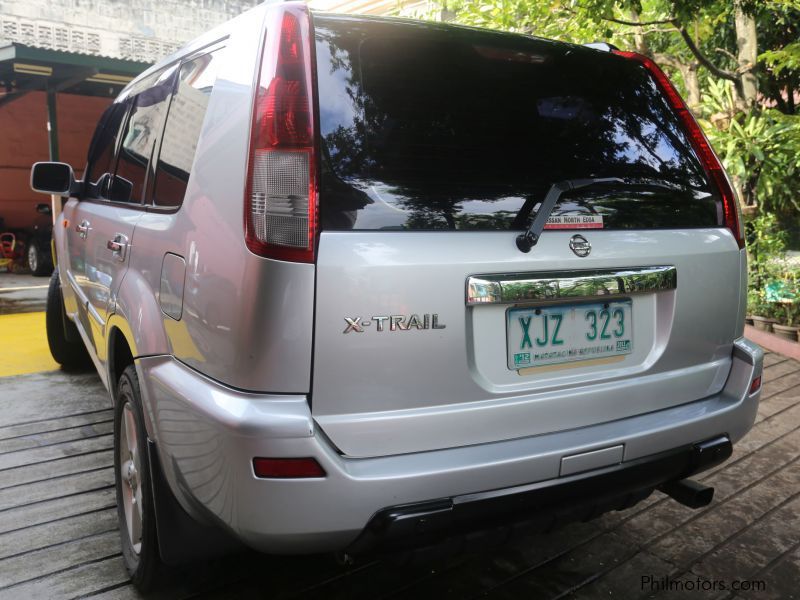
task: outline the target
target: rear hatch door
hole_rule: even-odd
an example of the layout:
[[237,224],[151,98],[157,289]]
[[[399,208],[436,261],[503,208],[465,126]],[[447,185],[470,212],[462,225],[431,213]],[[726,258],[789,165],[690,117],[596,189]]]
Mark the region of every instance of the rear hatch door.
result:
[[[677,118],[648,73],[633,61],[597,50],[517,36],[427,24],[315,16],[317,77],[322,157],[312,408],[317,423],[342,453],[351,456],[379,456],[469,445],[582,427],[686,403],[718,392],[726,381],[739,308],[743,258],[733,234],[722,225],[721,199]],[[551,186],[559,181],[610,177],[620,180],[563,193],[537,245],[528,254],[517,249],[516,238],[528,226]]]

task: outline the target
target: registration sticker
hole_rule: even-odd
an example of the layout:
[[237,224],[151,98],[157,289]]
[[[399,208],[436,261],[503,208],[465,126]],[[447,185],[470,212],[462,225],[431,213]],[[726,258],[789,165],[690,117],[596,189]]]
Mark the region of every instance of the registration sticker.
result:
[[590,215],[584,214],[579,215],[550,215],[543,229],[603,229],[603,216],[594,214]]

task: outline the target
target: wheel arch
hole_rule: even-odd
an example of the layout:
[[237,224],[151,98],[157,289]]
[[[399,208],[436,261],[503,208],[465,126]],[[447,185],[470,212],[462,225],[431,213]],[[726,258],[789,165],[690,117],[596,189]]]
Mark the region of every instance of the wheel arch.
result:
[[[113,315],[108,324],[107,347],[107,357],[106,368],[108,380],[108,387],[113,405],[117,403],[117,390],[119,379],[127,366],[134,365],[138,379],[142,381],[144,374],[137,358],[141,355],[135,342],[135,338],[129,325],[117,315]],[[156,436],[151,408],[146,392],[146,386],[141,385],[140,390],[143,416],[146,432],[149,439],[155,440]]]
[[107,365],[109,386],[112,398],[116,404],[116,390],[119,379],[125,369],[128,365],[135,364],[134,360],[138,353],[134,344],[132,335],[124,333],[121,327],[122,323],[109,324],[108,344],[107,353]]

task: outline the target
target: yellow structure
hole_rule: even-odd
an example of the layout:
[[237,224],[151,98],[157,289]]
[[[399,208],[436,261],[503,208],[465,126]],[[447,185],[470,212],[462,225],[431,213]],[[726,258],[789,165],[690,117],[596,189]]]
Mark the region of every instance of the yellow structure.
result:
[[0,315],[0,377],[45,371],[58,370],[59,366],[51,357],[46,337],[44,312],[33,312],[16,314]]

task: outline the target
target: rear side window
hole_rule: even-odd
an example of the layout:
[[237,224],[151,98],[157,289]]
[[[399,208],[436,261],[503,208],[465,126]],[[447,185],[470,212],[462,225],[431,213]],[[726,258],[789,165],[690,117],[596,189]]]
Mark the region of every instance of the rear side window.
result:
[[140,203],[147,175],[147,169],[153,150],[155,142],[160,133],[171,93],[174,85],[174,69],[169,69],[158,77],[152,86],[145,89],[133,98],[131,111],[122,138],[114,180],[107,193],[107,197],[112,201]]
[[123,103],[114,103],[106,109],[99,122],[90,145],[87,168],[84,179],[87,183],[87,196],[93,198],[101,197],[98,185],[103,175],[107,175],[113,171],[113,162],[117,141],[125,115],[127,106]]
[[587,189],[564,195],[553,213],[569,229],[570,217],[587,216],[586,223],[611,229],[642,228],[717,227],[719,199],[679,122],[643,68],[608,53],[532,38],[434,25],[369,21],[356,24],[346,17],[315,17],[321,140],[323,160],[320,187],[321,226],[327,229],[496,230],[523,229],[552,184],[567,179],[621,177],[627,185]]
[[219,50],[192,59],[181,66],[176,90],[169,109],[158,160],[153,198],[154,205],[164,207],[179,207],[183,201],[202,126],[217,73]]

